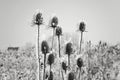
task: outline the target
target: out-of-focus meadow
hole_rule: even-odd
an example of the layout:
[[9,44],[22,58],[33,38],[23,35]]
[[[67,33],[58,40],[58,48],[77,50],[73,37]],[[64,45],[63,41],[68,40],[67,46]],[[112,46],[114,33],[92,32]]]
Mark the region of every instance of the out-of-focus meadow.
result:
[[[58,52],[57,37],[55,37],[54,44],[53,49],[54,47],[54,50],[49,52],[46,56],[46,69],[45,74],[46,80],[47,80],[50,75],[49,72],[50,66],[49,68],[48,59],[48,55],[52,53],[53,53],[55,57],[54,62],[51,67],[51,71],[53,72],[53,80],[68,80],[68,77],[69,77],[68,74],[72,72],[74,75],[74,80],[115,80],[119,80],[120,78],[120,72],[119,74],[120,66],[120,44],[113,45],[106,43],[108,42],[103,42],[101,41],[97,43],[99,44],[93,45],[91,41],[85,42],[84,42],[82,46],[81,52],[79,55],[79,47],[78,42],[79,44],[79,39],[73,35],[66,34],[61,37],[61,56],[59,59]],[[38,66],[36,49],[35,45],[31,44],[26,44],[25,46],[18,48],[20,47],[9,47],[4,51],[0,51],[0,80],[38,80],[37,77],[38,71],[37,71],[39,64]],[[69,37],[73,45],[73,52],[70,56],[70,64],[68,67],[68,57],[66,53],[65,52],[66,41],[68,41]],[[42,80],[43,72],[44,56],[40,51],[40,70],[41,80]],[[83,60],[83,64],[80,70],[77,64],[77,59],[80,58]],[[65,71],[62,67],[62,62],[65,62],[67,67],[66,69],[66,73]],[[51,43],[52,37],[51,37],[46,40],[51,48]],[[73,80],[71,79],[69,79],[69,80]]]

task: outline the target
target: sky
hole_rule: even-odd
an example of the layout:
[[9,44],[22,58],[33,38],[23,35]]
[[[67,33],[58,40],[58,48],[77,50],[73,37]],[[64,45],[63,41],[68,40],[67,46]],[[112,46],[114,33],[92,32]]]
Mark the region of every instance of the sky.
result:
[[[24,45],[29,42],[36,43],[37,31],[37,26],[31,26],[31,23],[33,15],[38,8],[43,14],[44,21],[46,25],[47,25],[52,14],[55,14],[59,19],[59,24],[62,28],[64,33],[65,32],[72,33],[74,32],[79,34],[81,33],[76,32],[77,28],[77,24],[81,21],[84,21],[86,25],[86,30],[89,32],[84,33],[84,40],[87,41],[91,40],[94,43],[96,43],[101,40],[104,41],[114,44],[120,42],[120,36],[119,38],[120,30],[120,22],[119,24],[120,18],[120,0],[0,0],[0,48],[4,48],[10,46],[20,46]],[[47,27],[45,26],[40,26],[40,39],[43,40],[44,38],[49,36],[52,35],[52,29],[45,28]]]

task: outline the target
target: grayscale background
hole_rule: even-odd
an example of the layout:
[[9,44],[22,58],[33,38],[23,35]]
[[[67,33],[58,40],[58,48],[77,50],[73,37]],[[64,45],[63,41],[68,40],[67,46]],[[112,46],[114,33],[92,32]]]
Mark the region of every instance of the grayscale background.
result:
[[[37,27],[35,28],[31,27],[31,24],[32,16],[34,13],[36,9],[40,9],[42,11],[45,23],[48,24],[49,19],[52,14],[56,14],[59,18],[59,25],[63,28],[63,32],[75,32],[75,31],[77,28],[77,23],[80,21],[85,21],[86,25],[86,30],[88,31],[87,35],[85,32],[84,36],[84,40],[86,41],[90,40],[94,43],[96,43],[100,40],[105,41],[112,44],[118,43],[120,40],[119,33],[120,35],[120,0],[0,0],[0,49],[5,48],[9,46],[21,46],[28,42],[36,43],[36,39]],[[43,27],[40,28],[42,28],[41,33],[41,37],[45,38],[46,34],[51,33],[51,31],[45,31],[47,30]],[[44,35],[42,34],[45,33]]]

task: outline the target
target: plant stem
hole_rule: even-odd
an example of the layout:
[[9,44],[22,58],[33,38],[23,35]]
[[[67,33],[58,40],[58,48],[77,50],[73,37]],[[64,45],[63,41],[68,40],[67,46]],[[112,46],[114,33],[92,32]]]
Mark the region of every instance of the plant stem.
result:
[[40,58],[39,54],[39,50],[40,52],[39,47],[39,34],[40,26],[38,24],[38,57],[39,69],[38,71],[39,79],[40,80],[40,59],[39,56]]
[[79,80],[81,80],[81,68],[79,68]]
[[53,46],[54,38],[55,28],[53,28],[53,33],[52,42],[52,46],[51,50],[53,50]]
[[80,44],[80,48],[79,55],[81,53],[81,49],[82,41],[83,32],[81,30],[81,37]]
[[51,64],[50,66],[50,73],[51,71]]
[[46,61],[46,54],[44,54],[44,69],[43,76],[43,80],[45,80],[45,69],[46,65],[45,67]]
[[61,57],[60,50],[60,36],[58,36],[58,40],[59,48],[59,57]]
[[70,68],[70,55],[68,55],[68,65]]
[[62,79],[64,80],[64,77],[62,69],[61,71],[62,75]]

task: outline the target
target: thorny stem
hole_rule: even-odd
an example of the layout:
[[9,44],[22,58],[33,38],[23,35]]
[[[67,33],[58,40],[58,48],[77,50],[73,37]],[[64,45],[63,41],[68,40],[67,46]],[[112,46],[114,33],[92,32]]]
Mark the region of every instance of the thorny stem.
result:
[[70,68],[70,55],[68,55],[68,65]]
[[81,48],[82,42],[83,32],[81,30],[81,37],[80,44],[80,48],[79,55],[81,52]]
[[53,46],[54,38],[55,28],[53,28],[53,33],[52,42],[52,46],[51,50],[53,50]]
[[62,79],[64,80],[64,78],[63,71],[61,69]]
[[38,57],[39,69],[38,71],[39,79],[40,80],[40,56],[39,51],[40,53],[39,46],[39,34],[40,26],[38,24]]
[[81,80],[81,68],[79,68],[79,79]]
[[61,57],[60,50],[60,36],[58,36],[58,40],[59,48],[59,57]]
[[44,69],[43,76],[43,80],[45,80],[45,69],[46,65],[45,67],[46,61],[46,54],[44,54]]
[[51,64],[50,66],[50,73],[51,71]]

